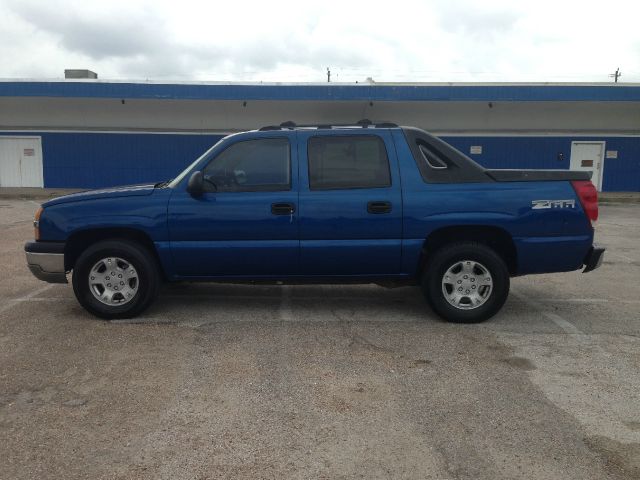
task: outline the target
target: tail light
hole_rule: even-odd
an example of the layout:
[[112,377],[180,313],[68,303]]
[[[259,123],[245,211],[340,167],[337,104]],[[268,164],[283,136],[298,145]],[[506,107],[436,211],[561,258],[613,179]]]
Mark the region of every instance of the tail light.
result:
[[572,185],[579,199],[585,213],[591,222],[592,226],[598,220],[598,196],[597,191],[592,182],[587,180],[588,181],[571,181]]

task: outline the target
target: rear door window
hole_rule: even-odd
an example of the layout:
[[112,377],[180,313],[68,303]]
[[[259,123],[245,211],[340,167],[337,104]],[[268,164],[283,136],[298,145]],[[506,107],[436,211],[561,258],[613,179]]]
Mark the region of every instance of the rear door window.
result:
[[384,142],[380,137],[373,135],[357,135],[352,136],[319,136],[310,138],[308,144],[309,180],[310,190],[350,189],[363,188],[378,188],[391,186],[391,179],[389,162]]

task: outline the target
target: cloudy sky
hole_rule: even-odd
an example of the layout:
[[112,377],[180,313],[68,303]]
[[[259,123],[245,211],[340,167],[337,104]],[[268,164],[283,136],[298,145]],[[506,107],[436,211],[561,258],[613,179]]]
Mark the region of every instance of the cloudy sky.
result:
[[612,81],[607,75],[620,66],[623,81],[640,82],[640,1],[493,0],[370,1],[325,0],[313,2],[243,1],[86,0],[0,0],[0,78],[61,78],[65,68],[89,68],[105,79],[135,79],[193,81],[251,81],[326,82],[326,68],[331,67],[332,81],[355,82],[371,77],[376,81]]

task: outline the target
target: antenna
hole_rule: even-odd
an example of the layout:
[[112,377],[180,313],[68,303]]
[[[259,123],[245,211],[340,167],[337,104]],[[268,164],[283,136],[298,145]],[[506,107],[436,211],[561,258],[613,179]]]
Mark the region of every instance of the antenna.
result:
[[327,82],[329,83],[331,80],[331,74],[330,67],[327,67]]

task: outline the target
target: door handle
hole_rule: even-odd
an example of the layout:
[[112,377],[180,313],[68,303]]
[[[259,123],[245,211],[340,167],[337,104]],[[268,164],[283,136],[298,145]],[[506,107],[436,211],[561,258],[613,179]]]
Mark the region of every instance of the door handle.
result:
[[272,203],[271,206],[271,213],[275,215],[292,215],[295,211],[295,205],[292,203]]
[[379,214],[390,213],[392,210],[392,206],[391,202],[385,201],[371,201],[367,203],[367,212],[371,214]]

